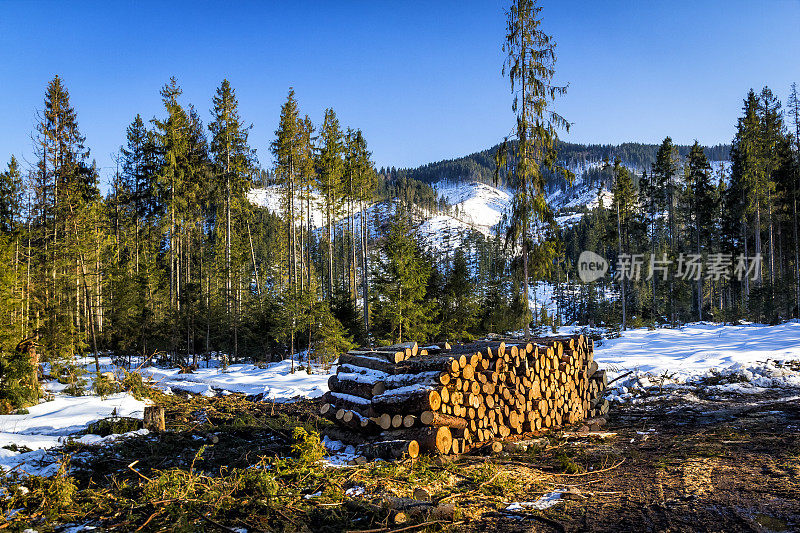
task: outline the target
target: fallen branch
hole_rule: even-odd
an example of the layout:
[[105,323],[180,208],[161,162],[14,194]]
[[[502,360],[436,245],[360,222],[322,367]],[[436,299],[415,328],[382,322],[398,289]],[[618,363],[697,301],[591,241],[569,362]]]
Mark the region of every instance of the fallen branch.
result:
[[139,460],[137,460],[127,465],[128,469],[129,469],[147,481],[152,483],[154,481],[150,478],[149,478],[133,467],[137,464],[138,464]]
[[624,458],[612,466],[603,469],[573,474],[554,474],[556,475],[566,477],[577,477],[594,474],[606,472],[615,469],[625,462],[626,458]]
[[458,525],[463,523],[463,521],[450,523],[442,520],[435,520],[412,525],[396,529],[389,529],[388,527],[365,530],[350,530],[346,533],[382,533],[386,532],[391,533],[399,533],[433,525],[446,523],[453,525]]
[[631,370],[607,382],[606,387],[610,386],[610,385],[616,381],[633,373],[633,370]]

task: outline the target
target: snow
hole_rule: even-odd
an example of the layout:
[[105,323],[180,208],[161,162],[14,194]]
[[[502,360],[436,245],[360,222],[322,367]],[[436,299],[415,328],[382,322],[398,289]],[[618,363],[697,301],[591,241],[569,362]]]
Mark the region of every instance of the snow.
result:
[[[58,471],[60,457],[49,453],[48,450],[66,443],[68,439],[84,444],[104,444],[134,434],[146,434],[146,430],[119,435],[110,435],[105,438],[90,434],[72,438],[75,433],[85,430],[90,423],[115,415],[120,416],[142,418],[145,404],[124,393],[112,395],[104,399],[94,395],[75,397],[58,394],[53,399],[28,408],[29,414],[0,415],[0,471],[13,471],[35,475],[52,475]],[[32,451],[22,453],[5,448],[11,445],[28,448]]]
[[424,221],[418,226],[417,231],[421,241],[427,247],[437,252],[444,253],[455,250],[462,247],[465,238],[473,228],[469,224],[448,215],[441,214],[432,217]]
[[225,371],[217,367],[201,368],[190,374],[182,374],[179,368],[167,369],[156,367],[142,368],[141,373],[156,382],[156,386],[163,389],[178,390],[211,396],[217,395],[215,391],[236,392],[251,395],[260,395],[261,399],[280,403],[301,398],[311,399],[320,397],[328,390],[327,381],[331,372],[335,372],[335,367],[329,371],[312,368],[312,375],[306,371],[305,366],[301,369],[296,360],[294,364],[295,372],[291,373],[292,365],[290,359],[264,365],[242,364],[229,365]]
[[595,347],[594,358],[601,368],[609,368],[612,377],[632,371],[631,375],[613,384],[616,390],[611,393],[611,399],[624,400],[632,398],[632,391],[656,386],[695,383],[704,378],[715,378],[721,385],[707,385],[719,391],[746,393],[758,393],[767,388],[782,387],[800,388],[800,373],[785,364],[790,361],[800,361],[800,322],[793,321],[773,326],[753,324],[729,325],[706,323],[692,323],[677,329],[655,329],[641,328],[625,331],[619,338],[605,340]]
[[[283,212],[281,205],[284,200],[284,195],[280,186],[276,185],[271,185],[263,188],[255,188],[248,191],[247,196],[248,200],[253,204],[265,208],[272,213],[279,214]],[[312,227],[317,228],[322,227],[324,219],[322,207],[323,203],[323,196],[312,190],[311,195],[311,211]],[[298,212],[298,217],[301,213],[304,218],[306,215],[306,205],[300,190],[295,193],[295,208]]]
[[468,225],[473,226],[484,234],[488,235],[500,221],[503,215],[509,211],[512,197],[508,192],[477,181],[466,183],[437,182],[433,186],[439,196],[445,198],[446,202],[451,206],[456,218]]
[[550,493],[544,495],[535,501],[533,502],[516,502],[512,503],[506,507],[506,510],[511,511],[519,511],[527,509],[545,510],[563,501],[562,496],[566,491],[558,489]]

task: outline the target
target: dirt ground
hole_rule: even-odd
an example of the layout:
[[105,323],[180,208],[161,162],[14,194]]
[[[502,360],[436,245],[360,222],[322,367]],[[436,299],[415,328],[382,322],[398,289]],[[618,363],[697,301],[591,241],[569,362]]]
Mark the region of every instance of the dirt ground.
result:
[[[606,430],[618,435],[604,441],[588,439],[564,444],[564,451],[578,466],[582,463],[596,468],[611,464],[605,472],[555,476],[554,485],[562,488],[573,486],[587,497],[558,504],[544,511],[489,512],[459,529],[470,532],[575,531],[702,531],[713,532],[752,531],[800,531],[800,391],[785,390],[750,396],[725,394],[702,397],[695,391],[654,397],[635,404],[613,407]],[[541,454],[539,466],[546,471],[548,463],[557,468],[557,450],[547,450]]]

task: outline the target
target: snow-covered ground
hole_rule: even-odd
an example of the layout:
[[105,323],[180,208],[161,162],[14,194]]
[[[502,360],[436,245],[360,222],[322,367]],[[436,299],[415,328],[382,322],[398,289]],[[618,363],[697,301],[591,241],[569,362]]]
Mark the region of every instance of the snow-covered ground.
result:
[[800,388],[800,322],[793,321],[774,326],[755,325],[726,325],[707,323],[693,323],[678,329],[662,329],[650,330],[643,328],[626,331],[617,339],[604,340],[595,350],[595,359],[602,368],[608,368],[611,378],[633,372],[615,383],[610,398],[622,401],[632,398],[635,392],[652,387],[672,387],[687,385],[710,387],[713,392],[761,393],[770,388]]
[[[68,439],[85,444],[100,444],[123,438],[130,434],[102,436],[95,435],[75,435],[86,429],[89,424],[110,416],[142,418],[145,404],[124,393],[115,394],[103,399],[95,395],[75,397],[63,394],[63,386],[50,381],[44,388],[55,395],[53,399],[28,408],[28,414],[0,415],[0,470],[39,475],[52,475],[59,469],[60,454],[51,454],[48,450],[66,443]],[[146,430],[140,430],[132,434],[147,434]]]
[[277,403],[306,398],[311,399],[321,397],[327,390],[327,380],[331,373],[335,373],[336,368],[325,370],[312,367],[312,374],[308,374],[295,360],[295,372],[291,373],[292,363],[288,360],[280,362],[260,365],[246,364],[232,364],[224,371],[216,365],[206,368],[201,368],[190,374],[184,374],[178,369],[164,369],[157,367],[145,367],[140,372],[151,379],[158,388],[169,391],[176,390],[211,396],[221,393],[242,393],[253,396],[258,395],[266,401],[272,401]]

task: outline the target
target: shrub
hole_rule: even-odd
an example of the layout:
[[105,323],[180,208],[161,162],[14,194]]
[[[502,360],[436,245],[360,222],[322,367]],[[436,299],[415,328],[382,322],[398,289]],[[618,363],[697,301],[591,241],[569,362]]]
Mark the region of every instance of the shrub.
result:
[[8,414],[16,409],[36,404],[38,401],[40,392],[38,383],[37,370],[32,363],[30,358],[27,354],[0,352],[0,414]]
[[104,437],[113,434],[121,434],[139,430],[142,426],[143,422],[137,419],[128,417],[109,417],[90,424],[85,431],[88,434],[98,435]]
[[293,437],[296,441],[292,446],[292,451],[297,454],[301,463],[310,464],[320,461],[325,455],[325,449],[321,441],[318,433],[314,431],[308,431],[301,427],[296,427],[293,432]]
[[116,382],[111,381],[105,374],[98,374],[93,383],[93,388],[96,394],[104,399],[111,394],[118,392],[119,386]]
[[155,393],[154,389],[145,383],[140,372],[130,372],[123,370],[125,373],[125,377],[123,378],[121,388],[132,395],[136,400],[151,399]]

